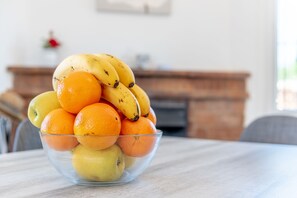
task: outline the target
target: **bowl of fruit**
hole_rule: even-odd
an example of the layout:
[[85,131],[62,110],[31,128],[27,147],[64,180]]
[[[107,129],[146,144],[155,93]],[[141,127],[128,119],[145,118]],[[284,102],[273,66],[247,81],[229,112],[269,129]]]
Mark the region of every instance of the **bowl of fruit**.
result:
[[134,75],[129,66],[119,59],[113,56],[105,54],[79,54],[70,56],[62,61],[55,69],[52,80],[53,90],[42,93],[36,96],[30,101],[28,109],[28,117],[32,124],[40,129],[40,136],[45,153],[56,170],[75,184],[104,186],[124,184],[133,180],[146,169],[156,153],[162,134],[156,127],[157,118],[150,104],[150,99],[144,90],[135,83]]
[[[50,162],[59,173],[72,182],[79,185],[102,186],[119,185],[127,183],[135,179],[147,168],[155,154],[162,134],[161,131],[151,135],[130,135],[108,136],[93,136],[89,137],[70,135],[53,135],[42,133],[40,133],[44,150]],[[111,146],[105,149],[96,150],[79,143],[71,150],[60,150],[61,147],[56,148],[53,140],[63,138],[64,141],[69,141],[69,144],[74,146],[77,139],[82,139],[89,138],[86,140],[102,141],[116,139],[116,142]]]

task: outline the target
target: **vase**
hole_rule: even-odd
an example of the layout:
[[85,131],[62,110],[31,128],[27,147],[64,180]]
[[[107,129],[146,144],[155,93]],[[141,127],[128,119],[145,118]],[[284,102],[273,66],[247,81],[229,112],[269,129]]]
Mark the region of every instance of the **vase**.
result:
[[50,48],[46,48],[48,49],[44,49],[43,53],[44,59],[44,64],[45,66],[56,67],[58,63],[59,59],[58,54],[58,50],[56,49]]

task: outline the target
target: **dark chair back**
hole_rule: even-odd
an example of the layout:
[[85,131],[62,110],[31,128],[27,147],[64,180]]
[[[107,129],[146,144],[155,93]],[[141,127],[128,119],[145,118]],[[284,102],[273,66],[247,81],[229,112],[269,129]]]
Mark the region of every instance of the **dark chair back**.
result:
[[12,126],[11,120],[8,118],[4,117],[0,115],[0,154],[3,153],[7,153],[8,151],[8,141],[10,133]]
[[13,152],[18,151],[22,151],[29,150],[38,149],[42,148],[42,145],[39,134],[39,129],[33,125],[31,123],[28,119],[25,119],[19,124],[16,130],[16,132],[13,147]]
[[297,117],[292,116],[278,115],[272,115],[268,116],[264,116],[257,119],[247,126],[240,137],[240,141],[253,142],[269,143],[286,144],[290,144],[297,145]]

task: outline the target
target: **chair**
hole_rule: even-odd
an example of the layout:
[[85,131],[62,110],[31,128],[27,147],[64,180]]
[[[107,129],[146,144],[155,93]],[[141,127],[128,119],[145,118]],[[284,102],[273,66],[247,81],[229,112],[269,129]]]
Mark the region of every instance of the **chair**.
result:
[[14,152],[18,151],[22,151],[36,149],[42,148],[42,146],[39,134],[39,129],[33,125],[31,123],[28,119],[24,119],[18,126],[16,130],[12,151]]
[[11,120],[8,118],[1,116],[0,117],[0,154],[7,153],[8,151],[8,137],[10,133],[12,125]]
[[271,143],[282,144],[290,144],[297,145],[297,117],[292,116],[278,115],[272,115],[268,116],[264,116],[257,119],[247,126],[240,137],[240,141],[253,142]]

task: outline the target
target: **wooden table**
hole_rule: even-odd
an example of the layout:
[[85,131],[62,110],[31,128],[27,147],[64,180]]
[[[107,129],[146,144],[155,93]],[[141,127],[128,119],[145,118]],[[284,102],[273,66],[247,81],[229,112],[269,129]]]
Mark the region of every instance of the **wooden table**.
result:
[[203,140],[180,138],[173,138],[163,137],[157,154],[148,169],[137,179],[132,182],[122,186],[106,187],[94,187],[76,186],[64,179],[49,163],[42,150],[23,152],[1,155],[0,158],[0,197],[6,198],[11,197],[103,197],[118,197],[122,198],[129,197],[181,197],[185,198],[198,197],[281,197],[297,197],[297,146],[291,146],[249,143]]

